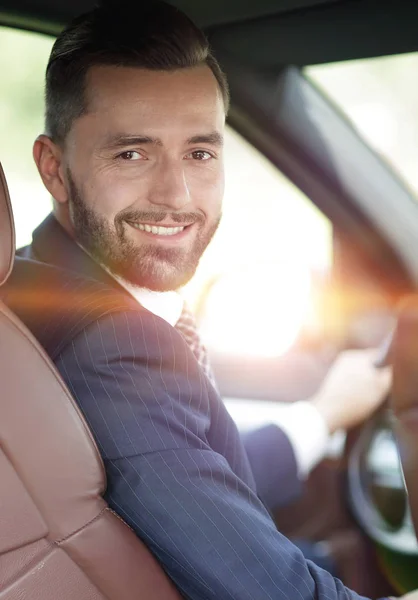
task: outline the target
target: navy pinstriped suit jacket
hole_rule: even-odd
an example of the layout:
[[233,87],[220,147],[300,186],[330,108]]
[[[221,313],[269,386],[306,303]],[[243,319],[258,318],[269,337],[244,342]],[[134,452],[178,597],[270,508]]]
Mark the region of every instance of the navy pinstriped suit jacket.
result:
[[285,459],[276,473],[273,465],[261,465],[274,486],[282,487],[285,497],[287,484],[295,485],[295,461],[279,429],[273,426],[265,428],[243,442],[221,400],[203,373],[181,335],[167,323],[142,308],[68,238],[53,217],[49,217],[34,234],[33,245],[21,253],[54,266],[18,259],[6,291],[5,300],[35,334],[51,356],[82,410],[96,439],[105,464],[108,482],[106,499],[147,544],[186,598],[257,600],[270,599],[305,600],[317,598],[321,600],[360,598],[330,575],[304,559],[300,551],[278,532],[259,497],[271,495],[265,474],[255,482],[251,466],[256,467],[260,443],[268,443],[284,449]]

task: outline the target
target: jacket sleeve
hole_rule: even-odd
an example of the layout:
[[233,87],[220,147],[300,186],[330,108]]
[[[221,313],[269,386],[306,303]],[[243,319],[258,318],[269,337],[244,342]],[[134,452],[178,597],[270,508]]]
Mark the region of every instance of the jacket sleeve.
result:
[[253,474],[258,495],[268,509],[273,511],[297,499],[301,493],[303,485],[298,475],[298,469],[294,451],[291,443],[285,432],[276,425],[271,424],[241,434],[242,439]]
[[358,599],[357,594],[348,590],[343,584],[305,559],[298,549],[279,533],[254,490],[254,483],[238,432],[219,398],[202,374],[191,352],[175,330],[164,322],[144,311],[109,315],[92,324],[67,346],[55,362],[83,411],[96,439],[104,461],[108,480],[107,500],[145,542],[186,598],[257,600],[269,599],[306,600]]

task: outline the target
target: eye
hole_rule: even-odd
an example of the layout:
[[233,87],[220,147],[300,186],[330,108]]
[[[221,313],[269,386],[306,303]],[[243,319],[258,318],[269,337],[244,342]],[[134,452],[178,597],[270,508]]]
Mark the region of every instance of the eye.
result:
[[119,158],[126,161],[134,161],[143,159],[143,158],[139,152],[131,150],[128,150],[118,155],[118,159]]
[[192,160],[201,161],[207,161],[214,158],[214,156],[210,153],[206,151],[200,150],[196,150],[187,155],[186,158],[191,158]]

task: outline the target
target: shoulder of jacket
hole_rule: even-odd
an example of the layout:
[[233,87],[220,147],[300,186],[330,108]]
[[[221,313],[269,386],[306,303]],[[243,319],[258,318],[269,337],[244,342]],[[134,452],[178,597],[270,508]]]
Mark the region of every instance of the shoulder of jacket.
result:
[[1,291],[1,299],[23,322],[42,345],[53,360],[82,330],[108,314],[130,311],[148,313],[148,311],[129,295],[119,291],[104,283],[85,277],[74,272],[28,259],[17,258],[14,268],[8,281]]

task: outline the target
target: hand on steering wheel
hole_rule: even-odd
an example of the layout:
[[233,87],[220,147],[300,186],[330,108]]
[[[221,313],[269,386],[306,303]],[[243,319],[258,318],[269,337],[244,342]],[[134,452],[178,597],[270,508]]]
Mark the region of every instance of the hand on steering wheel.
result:
[[332,366],[320,389],[312,401],[323,417],[331,434],[338,429],[347,430],[361,423],[370,417],[382,404],[387,397],[391,383],[391,368],[387,366],[376,368],[376,361],[381,359],[381,352],[377,350],[349,350],[341,353]]

